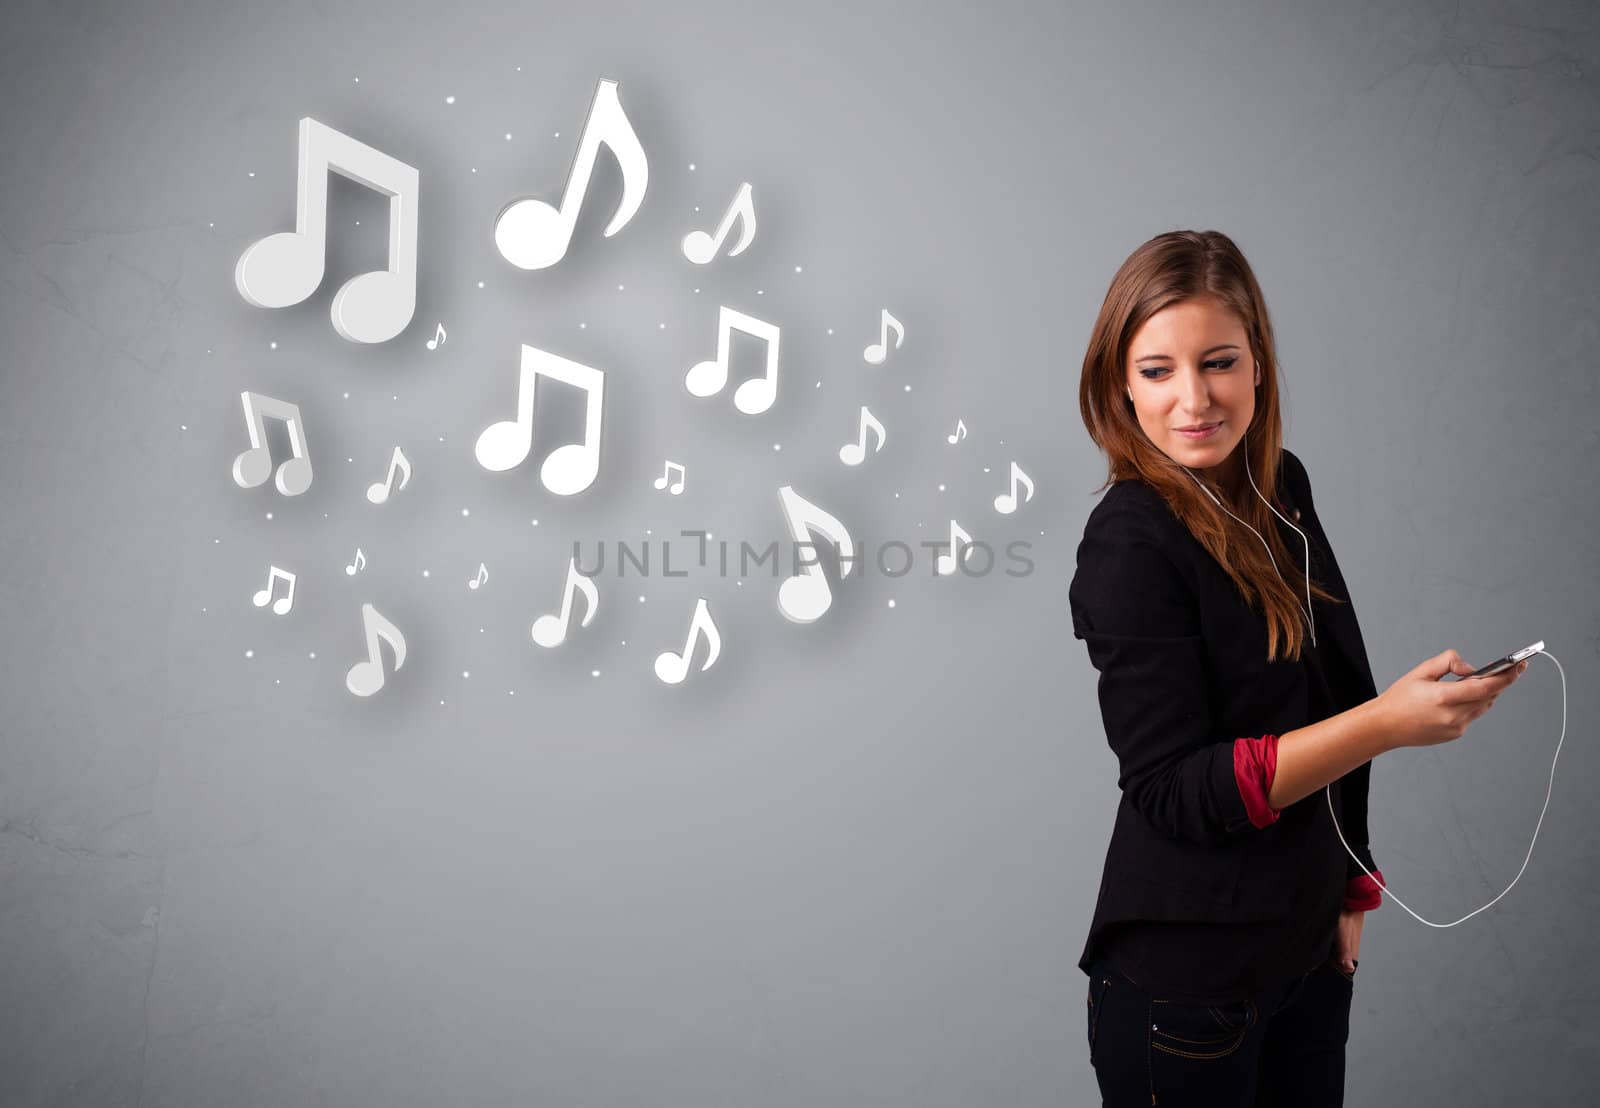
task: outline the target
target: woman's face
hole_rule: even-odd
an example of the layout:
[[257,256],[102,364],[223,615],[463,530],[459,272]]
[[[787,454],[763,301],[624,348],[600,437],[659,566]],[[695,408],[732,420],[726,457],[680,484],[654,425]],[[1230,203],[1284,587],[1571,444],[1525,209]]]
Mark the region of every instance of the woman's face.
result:
[[[1175,303],[1151,316],[1135,333],[1129,347],[1126,384],[1140,426],[1152,443],[1180,464],[1198,470],[1214,470],[1229,459],[1253,419],[1259,373],[1250,354],[1246,331],[1236,316],[1208,297]],[[1210,433],[1199,437],[1183,434],[1184,427],[1217,424]]]

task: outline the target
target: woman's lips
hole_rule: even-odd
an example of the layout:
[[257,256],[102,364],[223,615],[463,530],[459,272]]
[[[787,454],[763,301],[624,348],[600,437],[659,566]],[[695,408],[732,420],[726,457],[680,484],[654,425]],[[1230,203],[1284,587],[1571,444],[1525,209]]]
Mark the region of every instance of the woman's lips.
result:
[[1190,439],[1195,440],[1203,439],[1208,437],[1216,431],[1221,425],[1221,421],[1220,421],[1202,430],[1196,431],[1190,431],[1181,429],[1177,429],[1179,433]]

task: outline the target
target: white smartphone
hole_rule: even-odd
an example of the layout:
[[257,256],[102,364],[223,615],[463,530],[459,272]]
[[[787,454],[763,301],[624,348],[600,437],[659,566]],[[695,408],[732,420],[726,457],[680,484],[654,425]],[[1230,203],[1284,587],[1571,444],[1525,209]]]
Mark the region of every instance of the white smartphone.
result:
[[1532,655],[1543,650],[1544,642],[1540,640],[1522,649],[1510,654],[1487,665],[1462,678],[1463,680],[1473,678],[1490,676],[1501,672],[1521,662]]

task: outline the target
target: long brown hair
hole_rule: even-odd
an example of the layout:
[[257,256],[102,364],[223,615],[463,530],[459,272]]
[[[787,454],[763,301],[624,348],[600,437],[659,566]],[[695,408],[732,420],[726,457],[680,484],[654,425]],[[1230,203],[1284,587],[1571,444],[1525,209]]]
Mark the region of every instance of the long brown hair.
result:
[[[1092,331],[1083,363],[1079,394],[1081,415],[1091,438],[1108,455],[1108,477],[1095,493],[1122,479],[1140,479],[1155,489],[1187,529],[1232,578],[1248,605],[1264,612],[1268,630],[1267,660],[1283,655],[1298,662],[1307,631],[1299,598],[1304,596],[1303,548],[1289,551],[1269,507],[1251,492],[1235,511],[1271,545],[1271,560],[1259,539],[1205,496],[1195,481],[1205,483],[1225,504],[1230,497],[1204,474],[1188,471],[1149,440],[1126,393],[1126,360],[1131,339],[1149,317],[1171,305],[1196,298],[1212,298],[1242,322],[1260,375],[1253,418],[1240,447],[1247,452],[1249,471],[1264,496],[1275,496],[1280,466],[1281,424],[1273,331],[1262,292],[1247,261],[1230,237],[1218,231],[1173,231],[1158,235],[1138,247],[1115,273]],[[1327,602],[1345,603],[1312,580],[1311,592]]]

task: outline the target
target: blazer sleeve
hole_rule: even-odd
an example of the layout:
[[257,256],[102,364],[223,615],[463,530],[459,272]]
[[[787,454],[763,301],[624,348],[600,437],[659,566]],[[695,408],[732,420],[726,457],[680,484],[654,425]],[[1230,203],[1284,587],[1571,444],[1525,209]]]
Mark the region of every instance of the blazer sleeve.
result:
[[1211,706],[1198,604],[1176,563],[1167,554],[1153,510],[1129,489],[1115,485],[1091,514],[1077,552],[1077,569],[1069,589],[1075,636],[1084,640],[1098,676],[1098,697],[1107,740],[1119,762],[1119,785],[1131,806],[1161,833],[1188,841],[1217,842],[1259,830],[1248,814],[1236,777],[1234,740],[1217,734]]
[[[1345,840],[1360,862],[1346,854],[1347,881],[1345,907],[1351,910],[1369,910],[1381,904],[1382,875],[1370,851],[1368,824],[1368,802],[1372,762],[1370,760],[1347,772],[1340,780],[1339,826]],[[1315,516],[1315,506],[1308,472],[1299,458],[1286,449],[1282,453],[1299,502],[1307,513]],[[1361,865],[1374,875],[1369,877]]]

